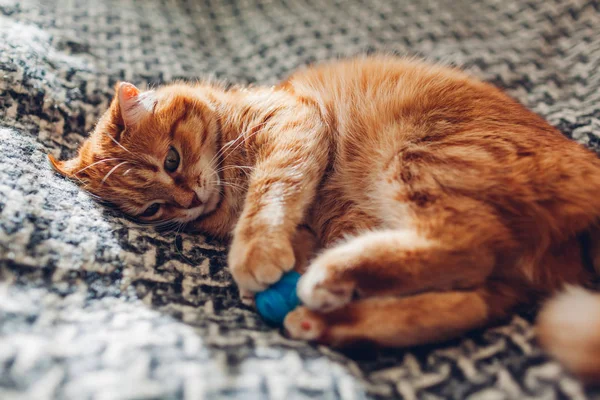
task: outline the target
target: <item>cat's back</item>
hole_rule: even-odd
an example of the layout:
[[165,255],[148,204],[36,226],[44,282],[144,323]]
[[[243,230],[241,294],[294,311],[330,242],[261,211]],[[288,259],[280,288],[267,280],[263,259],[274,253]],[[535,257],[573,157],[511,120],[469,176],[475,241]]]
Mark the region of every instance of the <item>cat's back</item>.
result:
[[396,151],[406,143],[425,145],[432,147],[450,142],[455,146],[457,140],[465,145],[469,142],[488,148],[510,142],[512,147],[519,148],[524,152],[531,150],[543,158],[551,157],[553,152],[558,146],[579,147],[538,116],[494,86],[470,76],[458,69],[428,63],[418,60],[387,56],[367,56],[352,59],[336,61],[298,71],[282,85],[301,101],[315,105],[330,128],[338,146],[358,140],[363,143],[368,142]]
[[363,56],[354,58],[331,61],[321,64],[307,67],[299,70],[289,77],[286,83],[292,86],[296,92],[308,95],[322,96],[324,102],[335,99],[339,100],[340,96],[352,93],[392,95],[404,94],[408,96],[415,96],[414,90],[418,88],[422,89],[424,84],[436,81],[440,83],[456,80],[468,80],[469,76],[457,69],[434,64],[430,64],[414,58],[405,58],[390,56]]
[[500,92],[491,86],[470,78],[460,70],[426,63],[415,59],[409,59],[390,56],[367,56],[344,60],[340,60],[300,70],[289,78],[284,85],[289,88],[300,98],[309,99],[319,106],[322,115],[342,133],[358,125],[366,126],[381,125],[402,120],[407,123],[412,119],[422,121],[426,114],[444,109],[449,111],[455,108],[458,112],[464,113],[465,104],[470,102],[475,95],[486,92],[486,96],[496,97]]

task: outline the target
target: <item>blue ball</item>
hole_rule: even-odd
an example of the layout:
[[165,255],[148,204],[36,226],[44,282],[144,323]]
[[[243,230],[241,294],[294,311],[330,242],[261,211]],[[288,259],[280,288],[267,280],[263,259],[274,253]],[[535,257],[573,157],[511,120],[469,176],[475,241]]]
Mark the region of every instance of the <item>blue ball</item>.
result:
[[283,276],[280,280],[264,291],[256,294],[255,299],[255,303],[258,313],[270,324],[278,326],[282,325],[286,315],[300,304],[296,291],[296,287],[301,275],[295,271],[291,271]]

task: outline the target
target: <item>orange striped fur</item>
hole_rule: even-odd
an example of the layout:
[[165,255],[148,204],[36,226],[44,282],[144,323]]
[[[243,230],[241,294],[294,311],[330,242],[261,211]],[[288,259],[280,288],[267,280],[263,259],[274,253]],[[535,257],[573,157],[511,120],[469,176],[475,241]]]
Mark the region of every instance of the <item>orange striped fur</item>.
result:
[[[368,57],[335,62],[301,70],[275,88],[223,88],[213,84],[173,84],[142,94],[130,84],[118,84],[115,99],[75,158],[66,162],[52,160],[57,171],[82,183],[87,190],[145,222],[186,222],[198,229],[231,240],[229,266],[244,299],[277,281],[286,270],[307,270],[297,287],[304,305],[289,315],[284,325],[291,336],[340,346],[368,342],[388,346],[407,346],[448,339],[507,317],[517,305],[537,300],[567,284],[586,284],[591,274],[584,270],[576,234],[593,228],[600,213],[600,162],[596,155],[571,140],[493,86],[473,79],[458,70],[390,57]],[[177,171],[166,171],[164,161],[172,146],[182,158]],[[143,217],[153,203],[159,203],[157,214]]]

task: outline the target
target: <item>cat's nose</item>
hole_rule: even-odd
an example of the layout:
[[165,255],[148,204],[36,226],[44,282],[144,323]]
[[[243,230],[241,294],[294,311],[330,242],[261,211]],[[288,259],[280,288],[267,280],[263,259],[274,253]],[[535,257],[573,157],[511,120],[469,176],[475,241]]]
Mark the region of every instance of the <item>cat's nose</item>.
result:
[[196,193],[194,193],[194,195],[192,199],[192,201],[188,207],[189,208],[194,208],[199,206],[203,204],[203,202],[201,201]]
[[175,204],[182,208],[186,209],[196,207],[202,203],[195,192],[177,188],[174,188],[172,194],[172,198]]

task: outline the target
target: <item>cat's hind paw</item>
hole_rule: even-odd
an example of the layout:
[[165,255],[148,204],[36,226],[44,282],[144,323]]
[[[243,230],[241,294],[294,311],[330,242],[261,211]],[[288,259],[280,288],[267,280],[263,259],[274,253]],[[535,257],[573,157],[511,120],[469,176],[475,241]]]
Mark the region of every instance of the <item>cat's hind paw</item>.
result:
[[284,329],[287,336],[293,339],[309,341],[318,341],[322,336],[325,331],[326,325],[322,318],[318,315],[305,307],[298,307],[287,315],[284,321]]
[[355,286],[352,282],[336,280],[330,275],[326,264],[322,264],[318,262],[312,264],[299,281],[297,290],[298,296],[304,305],[310,309],[322,312],[328,312],[342,307],[349,303],[352,299],[355,291]]
[[239,291],[240,301],[246,306],[254,308],[255,306],[255,295],[253,292],[245,290],[246,289],[240,289]]

